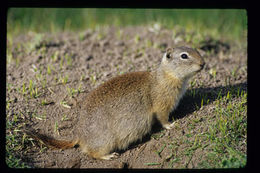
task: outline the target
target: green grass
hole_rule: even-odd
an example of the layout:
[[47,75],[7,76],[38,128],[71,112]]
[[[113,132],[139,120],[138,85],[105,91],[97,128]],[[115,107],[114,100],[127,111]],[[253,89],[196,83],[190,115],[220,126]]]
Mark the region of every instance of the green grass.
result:
[[158,23],[164,27],[171,28],[179,27],[201,33],[207,32],[224,37],[229,37],[237,39],[245,38],[247,30],[247,19],[246,10],[228,9],[124,9],[102,8],[98,9],[94,8],[77,9],[69,8],[65,9],[61,8],[10,8],[8,11],[7,26],[8,34],[18,34],[29,31],[42,32],[76,31],[83,30],[90,28],[94,29],[103,26],[119,26],[140,25],[144,25]]
[[[189,148],[187,148],[186,153],[188,156],[192,156],[195,150],[199,148],[206,149],[206,157],[198,164],[198,168],[234,168],[245,167],[246,163],[246,153],[242,153],[241,151],[246,148],[247,122],[247,92],[239,89],[234,89],[230,88],[226,95],[222,97],[220,92],[218,99],[214,103],[215,107],[213,112],[214,118],[208,119],[208,124],[209,130],[206,132],[200,134],[196,134],[194,140],[188,142],[191,144]],[[199,121],[194,121],[195,126]]]
[[[244,167],[246,164],[246,154],[241,153],[240,149],[246,140],[247,128],[247,121],[246,117],[247,109],[247,93],[243,91],[237,91],[233,90],[233,92],[228,92],[226,96],[223,97],[216,101],[216,105],[214,113],[216,117],[213,122],[210,123],[210,130],[206,133],[204,135],[211,144],[208,149],[210,151],[207,155],[207,161],[203,161],[200,163],[201,167],[219,167],[223,168],[230,167]],[[233,101],[235,96],[240,97],[240,101]]]
[[7,166],[11,168],[28,168],[31,166],[26,165],[22,159],[20,159],[21,157],[18,153],[22,150],[24,149],[24,144],[29,142],[29,140],[25,138],[25,136],[24,135],[21,140],[21,134],[20,136],[19,134],[21,126],[22,125],[17,125],[20,120],[23,116],[22,113],[17,113],[19,114],[11,115],[6,115],[8,116],[12,116],[12,120],[11,121],[9,120],[6,121],[6,128],[8,132],[7,131],[6,140],[6,150],[5,154],[6,162]]

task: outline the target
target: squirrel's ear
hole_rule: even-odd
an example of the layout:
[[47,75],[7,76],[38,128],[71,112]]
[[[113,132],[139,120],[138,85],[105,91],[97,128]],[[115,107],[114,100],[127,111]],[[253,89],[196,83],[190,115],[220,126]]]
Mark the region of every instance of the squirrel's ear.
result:
[[166,51],[167,54],[173,52],[174,48],[167,48]]
[[173,48],[167,48],[166,50],[166,54],[165,54],[167,59],[171,59],[173,50]]

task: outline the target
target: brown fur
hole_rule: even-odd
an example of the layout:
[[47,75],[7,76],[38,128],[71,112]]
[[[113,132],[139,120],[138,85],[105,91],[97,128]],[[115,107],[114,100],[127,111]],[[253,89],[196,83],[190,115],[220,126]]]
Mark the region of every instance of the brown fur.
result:
[[[69,148],[79,144],[83,152],[94,158],[111,160],[113,157],[117,157],[116,153],[109,154],[118,149],[125,149],[132,143],[142,138],[146,134],[150,132],[155,116],[163,126],[168,129],[172,128],[172,124],[168,122],[169,113],[178,105],[179,101],[185,92],[189,78],[203,68],[204,62],[202,58],[197,51],[186,47],[178,47],[180,48],[168,49],[164,55],[161,64],[158,69],[152,72],[136,72],[124,74],[111,79],[98,87],[88,94],[84,101],[80,104],[81,108],[81,112],[79,116],[78,131],[75,135],[80,140],[70,141],[62,141],[49,138],[45,136],[32,134],[35,138],[40,140],[49,146],[60,148]],[[189,55],[189,59],[182,60],[179,55],[185,52]]]

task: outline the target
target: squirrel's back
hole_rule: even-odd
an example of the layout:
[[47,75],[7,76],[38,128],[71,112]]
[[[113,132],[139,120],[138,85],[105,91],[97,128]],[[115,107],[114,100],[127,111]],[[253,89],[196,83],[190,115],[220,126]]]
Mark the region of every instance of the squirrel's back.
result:
[[126,99],[125,102],[128,103],[132,101],[134,102],[138,100],[135,99],[135,97],[142,96],[144,100],[147,96],[151,88],[151,82],[153,79],[151,72],[144,71],[140,72],[133,72],[121,75],[113,78],[102,84],[98,87],[93,90],[85,99],[85,102],[83,103],[86,108],[90,110],[95,108],[96,107],[100,107],[105,106],[108,104],[124,104],[123,100]]

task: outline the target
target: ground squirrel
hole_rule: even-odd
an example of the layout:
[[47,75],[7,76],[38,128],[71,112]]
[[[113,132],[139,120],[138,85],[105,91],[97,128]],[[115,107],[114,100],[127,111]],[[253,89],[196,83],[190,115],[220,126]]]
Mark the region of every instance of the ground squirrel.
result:
[[64,141],[51,138],[44,135],[35,133],[29,130],[24,131],[28,134],[51,147],[64,149],[73,147],[78,144],[83,152],[94,158],[99,159],[111,160],[113,158],[118,157],[118,153],[113,151],[125,149],[132,143],[140,139],[151,130],[152,125],[155,118],[161,123],[164,128],[169,129],[173,128],[173,123],[168,122],[170,112],[176,108],[188,85],[188,81],[191,77],[202,69],[205,63],[199,52],[194,49],[186,47],[179,47],[175,48],[168,48],[164,54],[160,64],[156,70],[149,72],[134,72],[125,74],[112,78],[95,89],[87,95],[81,107],[86,113],[79,117],[78,131],[71,141]]

